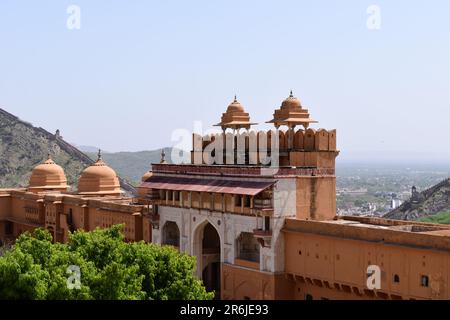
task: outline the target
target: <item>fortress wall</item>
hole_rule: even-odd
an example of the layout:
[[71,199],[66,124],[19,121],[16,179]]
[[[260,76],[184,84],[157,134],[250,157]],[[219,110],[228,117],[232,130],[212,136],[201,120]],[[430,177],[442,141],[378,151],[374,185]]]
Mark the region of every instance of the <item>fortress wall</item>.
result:
[[138,241],[142,240],[142,217],[138,216],[134,216],[128,213],[124,213],[123,211],[115,211],[110,209],[106,209],[89,207],[89,211],[88,215],[89,219],[89,226],[91,230],[93,230],[98,227],[101,228],[108,228],[114,225],[119,224],[124,224],[124,234],[126,239],[130,241]]
[[225,148],[227,139],[236,149],[238,144],[241,145],[245,145],[245,150],[249,149],[250,142],[256,140],[259,151],[260,150],[270,149],[272,138],[273,133],[278,131],[278,143],[281,150],[287,149],[289,145],[289,139],[292,138],[292,148],[307,151],[336,151],[336,130],[329,130],[323,129],[315,130],[310,128],[305,131],[301,129],[295,131],[289,130],[285,131],[281,130],[255,131],[243,132],[234,134],[229,132],[224,135],[223,133],[209,134],[203,136],[194,133],[192,142],[194,151],[198,151],[203,150],[214,141],[222,140]]
[[222,300],[244,300],[248,299],[253,300],[288,300],[293,298],[294,282],[287,280],[284,274],[277,274],[261,272],[240,267],[228,264],[222,264],[223,275],[222,276]]
[[314,129],[307,129],[304,136],[304,150],[307,151],[314,151],[317,149],[315,148],[316,136],[315,138],[316,133]]
[[320,176],[314,177],[298,177],[296,189],[297,197],[297,212],[296,219],[313,220],[332,220],[336,215],[336,178],[329,176],[326,177]]
[[[298,293],[296,298],[303,299],[306,294],[315,295],[314,299],[358,298],[357,292],[364,294],[364,290],[367,289],[367,266],[376,264],[381,270],[381,292],[406,299],[426,299],[432,297],[436,299],[447,299],[450,295],[448,284],[450,273],[450,252],[445,252],[372,242],[350,239],[338,238],[324,235],[296,232],[287,232],[285,237],[286,241],[286,273],[293,275],[297,281]],[[424,275],[429,277],[429,286],[424,288],[421,284],[421,279]],[[325,282],[332,287],[324,291]],[[351,288],[351,292],[346,292],[345,287]],[[394,281],[394,277],[399,278],[398,282]]]
[[[203,136],[197,134],[193,134],[193,143],[192,162],[195,164],[204,164],[203,153],[208,154],[214,149],[218,149],[221,145],[225,150],[244,150],[254,162],[260,164],[263,159],[259,159],[258,152],[263,152],[270,151],[274,146],[278,146],[280,152],[290,150],[290,151],[307,153],[336,151],[336,130],[329,130],[321,129],[317,130],[311,129],[304,130],[300,129],[296,131],[290,130],[285,131],[281,130],[255,131],[243,132],[234,134],[229,132],[225,134],[224,133],[210,134]],[[294,165],[315,166],[320,165],[317,155],[311,155],[307,154],[302,156],[298,155]],[[292,165],[292,160],[288,158],[282,158],[284,165]],[[334,167],[334,155],[333,161],[328,163],[323,163],[328,167]],[[228,156],[235,157],[232,153]],[[273,134],[277,134],[278,138]],[[224,157],[224,163],[226,162]]]

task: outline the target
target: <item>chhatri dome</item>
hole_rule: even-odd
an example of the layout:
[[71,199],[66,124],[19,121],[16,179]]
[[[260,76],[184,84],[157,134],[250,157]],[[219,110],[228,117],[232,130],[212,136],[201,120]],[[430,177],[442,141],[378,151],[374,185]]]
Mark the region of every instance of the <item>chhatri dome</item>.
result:
[[98,156],[98,160],[92,165],[87,168],[82,172],[80,177],[78,181],[78,194],[85,195],[112,195],[116,196],[121,194],[120,183],[116,173],[113,169],[106,165],[106,164],[102,159],[101,151],[99,150]]
[[153,176],[153,172],[151,170],[147,171],[142,177],[141,180],[142,182],[146,182],[147,180]]
[[[151,178],[153,175],[153,174],[152,170],[149,170],[142,176],[141,181],[142,183],[147,182],[147,180]],[[137,189],[138,196],[145,198],[147,195],[147,189],[140,186]]]
[[32,172],[29,182],[29,186],[28,190],[32,192],[49,191],[67,191],[68,188],[67,181],[63,168],[55,163],[51,158],[49,153],[48,159],[44,162],[35,167]]
[[317,121],[311,119],[309,114],[308,109],[303,108],[299,99],[295,97],[291,90],[289,97],[283,101],[281,107],[275,111],[273,120],[266,122],[269,123],[273,123],[277,129],[282,125],[287,125],[290,129],[298,125],[302,125],[306,130],[311,123],[317,123]]
[[[153,176],[153,173],[151,169],[145,173],[142,177],[141,180],[142,182],[146,182],[147,180]],[[167,164],[167,162],[165,158],[166,156],[166,154],[164,149],[162,149],[161,152],[161,157],[160,164]]]
[[235,130],[238,130],[242,128],[250,129],[251,125],[255,125],[257,123],[251,123],[249,114],[245,112],[244,108],[241,103],[237,101],[237,97],[235,96],[234,100],[228,107],[225,113],[222,114],[221,122],[214,126],[220,126],[224,131],[228,128]]

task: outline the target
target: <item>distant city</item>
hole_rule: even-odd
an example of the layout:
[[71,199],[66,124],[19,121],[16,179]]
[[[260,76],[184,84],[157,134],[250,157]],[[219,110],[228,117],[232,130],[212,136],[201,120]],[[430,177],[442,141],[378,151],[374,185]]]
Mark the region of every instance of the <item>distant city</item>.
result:
[[383,163],[354,163],[346,162],[337,164],[337,207],[339,215],[372,216],[381,216],[400,206],[405,201],[410,199],[414,185],[419,192],[439,183],[444,179],[450,177],[450,165],[422,164],[415,164],[407,165]]

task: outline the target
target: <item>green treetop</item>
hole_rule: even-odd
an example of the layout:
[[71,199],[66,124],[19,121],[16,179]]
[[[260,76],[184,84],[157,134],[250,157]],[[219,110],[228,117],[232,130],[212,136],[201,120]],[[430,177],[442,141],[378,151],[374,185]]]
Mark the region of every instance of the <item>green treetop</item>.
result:
[[[51,234],[47,230],[38,229],[31,233],[22,234],[10,250],[6,250],[0,258],[0,299],[38,299],[61,300],[210,300],[215,294],[207,292],[201,281],[194,276],[196,265],[195,258],[180,253],[172,247],[163,247],[142,242],[132,243],[125,243],[121,224],[108,229],[99,229],[90,232],[78,231],[70,235],[68,244],[52,243]],[[79,269],[79,284],[75,289],[70,283],[71,273],[67,271],[72,265]]]

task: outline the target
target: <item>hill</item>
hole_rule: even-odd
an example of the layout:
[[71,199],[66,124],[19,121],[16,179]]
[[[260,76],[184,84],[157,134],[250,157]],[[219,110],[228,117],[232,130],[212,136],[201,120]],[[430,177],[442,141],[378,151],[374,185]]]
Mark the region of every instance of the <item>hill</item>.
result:
[[[68,181],[71,186],[75,186],[78,178],[82,170],[93,163],[93,159],[88,156],[67,142],[60,135],[58,130],[54,135],[39,127],[35,127],[31,124],[22,120],[0,108],[0,187],[5,188],[14,188],[27,186],[31,171],[34,167],[46,159],[47,154],[50,153],[54,161],[64,168]],[[126,192],[135,192],[134,187],[122,178],[120,178],[121,186]]]
[[435,215],[442,212],[450,211],[450,179],[446,179],[436,185],[422,192],[414,192],[414,190],[411,198],[396,209],[395,209],[384,216],[385,218],[401,220],[415,220]]
[[[161,159],[161,150],[154,150],[152,151],[128,152],[107,153],[103,153],[103,159],[121,176],[135,185],[139,183],[144,173],[151,169],[151,163],[159,163]],[[172,148],[165,148],[166,157],[166,161],[170,163]],[[93,159],[96,159],[98,153],[90,152],[85,153]]]
[[[85,153],[97,153],[99,149],[99,147],[89,146],[79,145],[72,143],[73,147],[74,146],[81,151]],[[102,149],[102,153],[104,153],[107,151],[103,150]]]

